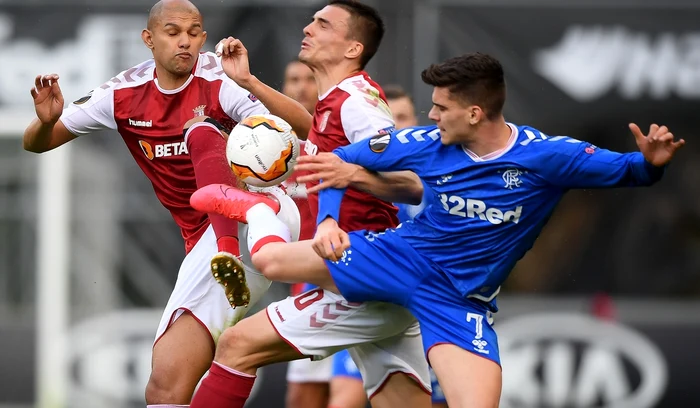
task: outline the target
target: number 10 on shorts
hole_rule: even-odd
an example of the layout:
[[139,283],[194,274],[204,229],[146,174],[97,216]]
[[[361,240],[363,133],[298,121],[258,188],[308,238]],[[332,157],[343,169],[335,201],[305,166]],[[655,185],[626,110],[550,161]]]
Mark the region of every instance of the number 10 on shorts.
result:
[[474,339],[472,342],[475,351],[484,354],[489,354],[489,350],[484,349],[488,344],[486,341],[482,339],[483,335],[483,321],[484,317],[480,314],[474,313],[467,313],[466,320],[469,323],[474,322],[476,330]]

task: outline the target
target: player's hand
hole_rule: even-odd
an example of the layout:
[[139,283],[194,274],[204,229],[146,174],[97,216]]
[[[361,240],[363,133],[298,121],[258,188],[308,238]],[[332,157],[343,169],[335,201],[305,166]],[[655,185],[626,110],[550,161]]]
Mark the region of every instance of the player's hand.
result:
[[35,80],[35,85],[31,90],[31,94],[34,101],[35,109],[38,118],[42,124],[55,124],[60,117],[64,106],[64,99],[58,82],[59,76],[56,74],[38,75]]
[[232,37],[228,37],[220,41],[216,47],[216,54],[222,58],[222,67],[227,76],[243,88],[249,90],[249,85],[253,77],[250,72],[248,54],[247,50],[240,40]]
[[682,138],[676,142],[673,135],[665,125],[660,127],[656,124],[651,124],[648,135],[644,135],[638,126],[630,122],[629,127],[635,138],[638,146],[646,161],[655,166],[660,167],[664,166],[670,162],[677,150],[684,146],[685,142]]
[[350,185],[357,171],[363,170],[361,166],[345,162],[336,155],[332,153],[320,153],[313,156],[310,155],[300,156],[295,170],[312,172],[297,179],[301,183],[322,181],[321,183],[307,190],[307,194],[311,194],[327,188],[345,188]]
[[316,233],[312,242],[312,246],[316,253],[321,257],[335,262],[341,259],[345,250],[350,247],[350,242],[348,234],[340,228],[335,220],[331,218],[328,218],[318,225]]

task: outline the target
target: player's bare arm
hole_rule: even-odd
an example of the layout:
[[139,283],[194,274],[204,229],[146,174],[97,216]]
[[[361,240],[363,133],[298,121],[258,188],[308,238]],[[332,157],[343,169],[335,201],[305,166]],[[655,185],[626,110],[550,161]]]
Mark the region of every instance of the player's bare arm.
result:
[[281,117],[287,121],[295,131],[300,139],[305,140],[312,125],[312,117],[303,105],[263,83],[255,76],[250,73],[248,54],[247,50],[241,41],[232,37],[229,37],[220,41],[216,48],[217,55],[221,56],[224,72],[237,84],[251,93],[273,114]]
[[298,178],[299,182],[324,181],[307,190],[308,195],[327,188],[346,188],[351,185],[356,188],[389,202],[395,202],[415,205],[420,204],[423,196],[423,184],[415,173],[407,171],[378,173],[368,170],[361,166],[345,162],[333,153],[320,153],[314,156],[301,156],[298,160],[297,170],[308,171],[312,173]]
[[674,135],[670,132],[666,126],[659,126],[656,124],[651,124],[648,135],[644,135],[638,126],[630,122],[629,127],[635,138],[637,144],[646,161],[655,166],[662,167],[668,164],[675,154],[677,150],[683,147],[686,142],[682,139],[674,142]]
[[34,102],[37,118],[33,120],[24,132],[23,141],[23,145],[24,149],[31,152],[40,153],[48,151],[53,149],[76,138],[76,136],[69,132],[66,128],[59,120],[63,110],[64,100],[60,87],[58,83],[59,77],[56,73],[48,75],[37,75],[34,86],[31,90],[31,94]]

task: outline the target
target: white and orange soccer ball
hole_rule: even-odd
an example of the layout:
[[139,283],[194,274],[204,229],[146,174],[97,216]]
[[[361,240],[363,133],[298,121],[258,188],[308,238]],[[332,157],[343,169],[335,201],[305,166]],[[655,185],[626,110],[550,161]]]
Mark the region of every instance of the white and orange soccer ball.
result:
[[288,178],[293,171],[300,153],[299,140],[289,124],[283,119],[271,114],[250,116],[238,123],[231,132],[227,143],[226,154],[232,170],[239,179],[249,185],[259,187],[268,187],[280,184]]

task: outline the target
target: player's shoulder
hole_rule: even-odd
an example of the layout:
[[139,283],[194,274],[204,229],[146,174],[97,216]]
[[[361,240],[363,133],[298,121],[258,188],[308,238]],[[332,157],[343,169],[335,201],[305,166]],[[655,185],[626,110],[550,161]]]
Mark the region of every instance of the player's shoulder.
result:
[[211,81],[218,80],[223,80],[227,78],[223,70],[221,58],[214,53],[209,51],[203,51],[199,53],[197,62],[194,71],[195,76]]
[[113,100],[116,91],[140,86],[148,82],[153,80],[155,63],[153,59],[149,59],[119,73],[101,85],[93,89],[84,96],[72,102],[67,108],[76,107],[83,109],[98,105],[102,101],[107,99]]
[[393,117],[389,108],[378,85],[372,81],[366,74],[358,74],[358,75],[347,78],[340,83],[336,88],[335,95],[332,96],[336,104],[340,105],[340,108],[343,121],[354,121],[371,120],[390,121],[393,125]]
[[196,66],[193,74],[208,81],[220,81],[229,82],[235,84],[225,73],[223,69],[221,58],[214,53],[209,51],[204,52],[200,52]]
[[200,53],[194,72],[194,76],[202,79],[206,81],[205,83],[216,83],[225,84],[227,97],[235,99],[247,97],[253,102],[257,102],[257,98],[249,92],[242,88],[234,81],[226,75],[223,68],[221,58],[212,52],[207,51]]
[[423,149],[438,148],[442,146],[440,139],[440,132],[438,127],[434,125],[428,126],[417,126],[394,130],[389,137],[392,143],[397,143],[410,148],[419,149]]
[[546,134],[546,133],[531,126],[525,125],[519,125],[509,124],[516,129],[517,135],[516,146],[520,148],[524,148],[529,151],[555,151],[561,148],[562,144],[567,145],[576,145],[582,143],[580,140],[572,138],[568,136]]
[[155,62],[153,59],[149,59],[121,72],[100,87],[98,89],[109,90],[116,90],[137,87],[142,85],[154,79],[155,66]]
[[341,92],[343,92],[349,96],[364,96],[371,92],[381,95],[381,90],[378,84],[371,79],[365,72],[360,72],[342,80],[337,86],[337,89]]

